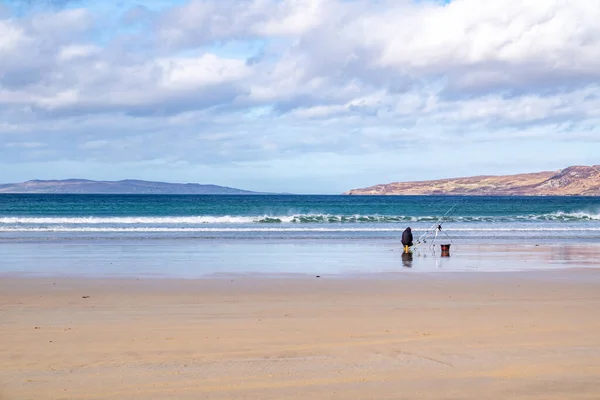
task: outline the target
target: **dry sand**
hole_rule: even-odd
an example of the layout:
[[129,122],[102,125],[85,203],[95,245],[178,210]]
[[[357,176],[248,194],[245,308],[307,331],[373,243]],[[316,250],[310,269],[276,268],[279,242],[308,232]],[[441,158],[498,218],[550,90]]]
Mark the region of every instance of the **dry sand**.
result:
[[336,279],[322,278],[264,279],[245,277],[193,280],[120,280],[4,277],[0,281],[0,399],[27,399],[541,399],[600,399],[600,270],[573,271],[524,273],[470,273],[406,274],[399,278]]

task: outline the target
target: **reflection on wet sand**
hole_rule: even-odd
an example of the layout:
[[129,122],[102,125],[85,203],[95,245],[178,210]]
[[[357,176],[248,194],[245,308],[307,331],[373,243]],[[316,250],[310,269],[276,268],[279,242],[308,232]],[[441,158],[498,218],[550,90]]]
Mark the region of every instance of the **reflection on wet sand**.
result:
[[402,256],[402,263],[404,267],[408,268],[412,268],[413,258],[413,253],[411,252],[403,252],[401,258]]
[[[569,268],[600,266],[600,247],[596,244],[549,244],[542,245],[530,244],[526,245],[496,244],[457,244],[453,249],[452,257],[448,257],[450,253],[440,252],[433,248],[415,252],[414,262],[411,257],[411,267],[416,270],[430,270],[434,269],[455,270],[519,270]],[[403,265],[405,263],[403,254]]]
[[486,245],[469,246],[465,248],[471,254],[488,255],[496,259],[500,258],[507,259],[538,261],[565,264],[569,264],[573,263],[578,264],[597,263],[600,256],[600,249],[597,245],[575,244],[556,244],[554,245]]

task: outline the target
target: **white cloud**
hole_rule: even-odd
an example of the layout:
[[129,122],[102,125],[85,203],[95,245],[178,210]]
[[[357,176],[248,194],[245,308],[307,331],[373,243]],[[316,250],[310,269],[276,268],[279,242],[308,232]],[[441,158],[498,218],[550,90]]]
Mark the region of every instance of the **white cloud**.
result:
[[77,58],[82,58],[98,54],[100,50],[97,46],[93,45],[67,45],[59,50],[58,59],[63,62],[73,60]]
[[[63,63],[78,60],[76,65],[45,65],[48,72],[43,87],[55,92],[32,95],[32,88],[26,88],[32,103],[43,108],[67,107],[69,95],[75,103],[87,104],[87,110],[150,104],[166,94],[160,90],[176,91],[180,94],[211,85],[232,83],[238,87],[228,101],[240,106],[261,106],[276,102],[282,112],[306,108],[297,115],[312,115],[327,110],[340,110],[383,91],[388,91],[388,98],[371,107],[372,111],[406,100],[398,94],[426,84],[421,92],[434,105],[436,97],[469,95],[484,98],[497,89],[537,94],[540,88],[550,90],[577,88],[571,80],[596,79],[600,73],[600,58],[592,56],[600,52],[600,30],[593,21],[600,15],[600,4],[583,1],[532,2],[525,5],[513,0],[485,5],[477,0],[458,0],[444,7],[431,3],[391,2],[343,2],[339,0],[232,0],[220,1],[198,0],[166,12],[157,33],[159,39],[170,32],[190,47],[236,38],[285,36],[293,39],[276,51],[272,43],[267,43],[267,58],[248,65],[244,59],[225,58],[200,51],[196,57],[164,54],[129,60],[116,59],[93,43],[70,43],[56,47],[57,59]],[[69,26],[64,32],[76,32],[89,26],[90,14],[82,9],[60,11],[53,19],[46,13],[26,20],[32,34],[51,31],[57,24]],[[170,92],[163,100],[167,102],[186,102],[185,98]],[[189,107],[167,107],[171,112],[186,111]],[[431,82],[440,82],[437,90],[431,91]],[[14,99],[24,98],[22,93],[15,92]],[[12,37],[19,28],[11,26]],[[237,96],[246,90],[248,96]]]
[[50,37],[55,38],[64,39],[75,33],[82,33],[90,29],[92,22],[92,17],[88,11],[82,8],[77,9],[71,9],[54,12],[45,12],[33,15],[33,17],[27,21],[30,30],[38,34],[44,35],[47,40]]
[[17,25],[8,20],[4,21],[0,20],[0,56],[6,57],[13,51],[19,47],[25,40],[23,29]]
[[[369,32],[365,37],[382,50],[377,65],[392,67],[419,76],[444,73],[459,87],[465,90],[482,86],[492,88],[496,85],[505,86],[510,83],[519,86],[527,86],[529,79],[542,81],[554,76],[585,75],[597,78],[600,74],[600,58],[593,56],[600,53],[600,25],[593,22],[600,17],[600,3],[583,0],[569,1],[561,0],[524,2],[513,0],[498,2],[483,2],[476,0],[458,0],[445,7],[424,7],[413,11],[407,24],[397,23],[403,20],[400,9],[372,19],[365,30]],[[545,81],[548,86],[563,83]]]
[[326,22],[332,15],[331,10],[336,8],[337,2],[329,0],[222,0],[218,1],[202,0],[193,0],[182,6],[176,7],[164,15],[158,26],[158,38],[164,44],[170,46],[192,46],[213,41],[266,36],[294,36],[302,34],[319,25]]
[[[479,143],[522,139],[559,142],[571,133],[574,140],[598,143],[597,121],[600,113],[600,2],[583,0],[507,1],[456,0],[446,5],[435,2],[379,0],[190,0],[181,5],[145,11],[142,24],[135,23],[138,12],[104,6],[101,13],[79,1],[80,8],[37,12],[0,20],[0,132],[12,149],[0,156],[14,161],[59,158],[111,162],[133,156],[145,162],[155,159],[213,165],[335,152],[350,159],[360,154],[433,148],[438,143]],[[45,143],[43,152],[26,143]]]
[[160,70],[161,80],[160,85],[167,89],[185,89],[189,90],[205,86],[214,85],[238,80],[250,75],[250,71],[243,60],[229,59],[223,59],[218,57],[213,54],[206,54],[197,58],[182,58],[160,59],[155,62]]
[[268,5],[267,18],[260,23],[256,23],[252,28],[253,33],[262,35],[271,36],[290,35],[288,36],[300,35],[322,24],[327,22],[332,15],[331,11],[335,9],[334,2],[326,0],[293,0],[289,1],[270,3],[263,1],[263,5]]

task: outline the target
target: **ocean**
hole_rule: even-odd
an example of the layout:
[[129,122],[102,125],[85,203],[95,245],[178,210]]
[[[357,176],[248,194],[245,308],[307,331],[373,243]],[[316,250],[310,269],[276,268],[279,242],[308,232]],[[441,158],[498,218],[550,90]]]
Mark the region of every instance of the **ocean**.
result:
[[[3,250],[0,273],[80,273],[84,271],[94,274],[150,274],[194,277],[206,274],[258,272],[270,273],[357,272],[389,271],[395,269],[398,259],[389,255],[400,248],[399,239],[403,230],[410,225],[416,239],[423,238],[418,254],[431,250],[434,254],[438,243],[452,244],[454,258],[477,252],[481,265],[494,262],[481,257],[481,246],[487,246],[495,255],[502,248],[530,246],[584,248],[586,255],[600,243],[600,197],[500,197],[394,196],[292,195],[152,195],[0,194],[0,244]],[[583,260],[586,265],[595,264],[592,256]],[[441,223],[442,227],[435,237],[434,227]]]

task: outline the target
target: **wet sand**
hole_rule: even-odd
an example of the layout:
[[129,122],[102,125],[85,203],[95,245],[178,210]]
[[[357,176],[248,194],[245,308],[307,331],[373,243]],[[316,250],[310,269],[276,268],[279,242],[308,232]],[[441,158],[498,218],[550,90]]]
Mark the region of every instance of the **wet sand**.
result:
[[271,278],[242,277],[192,280],[162,279],[3,278],[0,283],[0,398],[7,399],[518,399],[600,399],[600,273],[599,269],[534,272],[404,274],[399,276],[341,279],[323,277]]
[[157,240],[27,241],[0,242],[1,250],[0,275],[59,276],[130,278],[180,278],[184,279],[209,278],[222,274],[263,275],[312,275],[348,277],[348,276],[430,272],[481,271],[522,271],[600,268],[600,242],[562,243],[488,243],[458,243],[451,246],[450,257],[441,257],[440,246],[421,246],[407,260],[398,241],[356,240],[257,240]]

